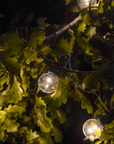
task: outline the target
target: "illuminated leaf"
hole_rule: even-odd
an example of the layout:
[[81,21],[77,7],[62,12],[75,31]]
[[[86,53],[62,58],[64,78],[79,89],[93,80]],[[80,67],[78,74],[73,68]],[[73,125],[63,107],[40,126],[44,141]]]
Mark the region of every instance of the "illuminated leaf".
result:
[[54,118],[58,120],[58,122],[59,120],[61,124],[65,122],[66,120],[66,115],[63,110],[62,112],[62,109],[53,107],[54,108],[49,107],[48,111],[51,112],[51,116],[54,120]]
[[21,52],[21,50],[24,45],[25,40],[23,39],[19,39],[18,35],[10,33],[6,33],[8,34],[2,35],[0,37],[0,46],[3,46],[4,51],[0,54],[1,57],[13,57],[18,56]]
[[12,132],[13,133],[18,131],[19,123],[18,123],[14,120],[7,120],[5,121],[3,126],[4,130],[7,130],[7,132],[10,132],[8,133]]
[[104,12],[103,5],[104,5],[103,1],[100,1],[98,12],[99,13],[103,13]]
[[7,109],[6,107],[4,111],[6,112],[6,117],[9,118],[13,118],[18,119],[18,117],[21,117],[22,113],[22,107],[20,107],[16,105],[12,106],[13,105],[9,105]]
[[39,144],[54,144],[52,139],[49,133],[44,133],[40,132],[38,133],[39,135],[38,140]]
[[61,143],[62,141],[63,136],[62,135],[61,131],[59,130],[57,126],[53,125],[52,132],[51,130],[51,135],[54,136],[54,142],[57,143]]
[[64,38],[62,38],[58,44],[59,49],[63,51],[65,53],[63,54],[69,55],[70,51],[71,53],[74,45],[75,36],[74,38],[74,33],[70,28],[67,35],[66,33],[66,39]]
[[32,130],[28,131],[27,130],[26,137],[27,144],[30,144],[36,142],[34,143],[38,144],[38,138],[39,136],[36,131],[32,132]]
[[3,142],[5,142],[8,136],[7,132],[3,129],[3,126],[1,126],[0,128],[0,132],[1,136],[0,134],[0,140]]
[[37,110],[35,110],[36,115],[34,115],[34,120],[36,124],[40,127],[42,132],[50,132],[53,126],[52,125],[52,119],[47,116],[46,113],[47,115],[46,105],[42,99],[40,98],[42,97],[37,98],[36,96],[36,107],[39,107],[35,109]]
[[51,52],[51,47],[50,49],[48,44],[43,44],[40,49],[40,53],[44,55],[46,55]]
[[4,89],[3,88],[3,84],[7,83],[8,85],[10,81],[10,78],[9,73],[5,73],[7,72],[3,73],[0,73],[0,90]]
[[114,130],[112,129],[107,129],[109,130],[104,130],[101,135],[99,139],[100,139],[100,141],[106,140],[107,141],[112,138],[114,138]]
[[70,2],[70,0],[65,0],[67,6]]
[[67,101],[69,86],[69,81],[66,79],[61,79],[63,78],[59,79],[59,83],[60,83],[58,86],[58,87],[54,93],[52,95],[53,98],[52,103],[53,106],[57,107],[61,106],[61,105],[66,103]]
[[31,36],[30,40],[28,41],[27,46],[35,49],[37,48],[37,44],[40,45],[41,45],[46,38],[45,33],[42,31],[38,31],[37,33],[33,33]]
[[100,66],[97,70],[92,73],[88,74],[85,78],[82,84],[82,85],[84,89],[87,88],[88,88],[90,92],[94,92],[92,91],[96,89],[98,90],[100,88],[100,84],[103,80],[103,78],[105,74],[105,73],[110,66],[110,61],[109,63],[105,63],[101,65],[103,66]]
[[27,90],[27,88],[29,88],[30,81],[30,77],[27,73],[26,69],[25,68],[21,68],[20,75],[22,79],[22,86],[24,90],[25,94]]
[[33,49],[32,48],[28,48],[23,52],[25,57],[26,59],[27,57],[26,63],[29,64],[32,62],[30,61],[37,61],[37,63],[39,63],[43,61],[43,59],[42,58],[38,58],[37,56],[37,52]]
[[42,73],[44,73],[47,69],[49,66],[44,63],[38,63],[40,64],[36,64],[36,66],[32,68],[31,67],[30,75],[34,78],[35,78]]
[[114,127],[114,119],[111,123],[107,124],[105,124],[105,129],[111,129],[109,128],[113,129]]
[[89,100],[86,96],[83,95],[83,93],[79,92],[78,95],[79,98],[77,98],[81,101],[81,105],[82,109],[83,109],[87,108],[87,112],[91,114],[93,114],[93,108]]
[[7,102],[12,103],[16,103],[20,100],[22,100],[23,91],[20,86],[20,84],[17,80],[15,76],[14,75],[14,79],[12,80],[14,80],[12,85],[10,86],[8,86],[8,88],[0,94],[4,97],[5,97]]
[[95,111],[95,112],[93,116],[94,118],[98,118],[100,116],[104,116],[106,114],[104,110],[105,109],[99,108]]

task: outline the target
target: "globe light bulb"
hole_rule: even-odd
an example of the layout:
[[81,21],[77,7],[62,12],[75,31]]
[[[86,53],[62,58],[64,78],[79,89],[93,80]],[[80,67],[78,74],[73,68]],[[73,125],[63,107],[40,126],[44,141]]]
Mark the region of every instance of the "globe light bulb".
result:
[[92,141],[93,141],[101,136],[102,129],[103,129],[101,124],[100,123],[100,122],[95,119],[90,119],[86,121],[83,126],[83,131],[84,135]]
[[[77,0],[78,6],[82,9],[86,7],[89,7],[90,0]],[[97,2],[97,0],[91,0],[91,6],[94,6]]]
[[38,86],[41,91],[45,93],[51,93],[55,91],[57,89],[58,85],[58,78],[54,73],[50,72],[46,73],[45,73],[40,76],[38,80]]

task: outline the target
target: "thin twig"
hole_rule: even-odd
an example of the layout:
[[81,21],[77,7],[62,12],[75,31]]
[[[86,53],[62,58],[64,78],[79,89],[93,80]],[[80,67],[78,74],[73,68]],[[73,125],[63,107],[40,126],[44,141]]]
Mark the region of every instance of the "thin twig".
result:
[[[71,65],[71,58],[73,51],[69,56],[69,66],[70,70],[72,70]],[[73,80],[75,86],[77,87],[78,84],[75,82],[75,79],[72,73],[71,72],[71,77]],[[76,54],[76,56],[77,56],[77,55]]]
[[46,40],[48,41],[56,36],[60,35],[62,33],[73,26],[74,24],[83,19],[83,18],[79,16],[76,18],[70,23],[69,24],[58,31],[48,36],[47,36]]
[[34,49],[38,54],[38,55],[44,59],[45,60],[51,63],[52,64],[53,64],[59,67],[68,72],[77,73],[84,74],[88,74],[94,72],[92,71],[78,71],[70,70],[64,67],[59,63],[51,60],[42,55],[36,50]]

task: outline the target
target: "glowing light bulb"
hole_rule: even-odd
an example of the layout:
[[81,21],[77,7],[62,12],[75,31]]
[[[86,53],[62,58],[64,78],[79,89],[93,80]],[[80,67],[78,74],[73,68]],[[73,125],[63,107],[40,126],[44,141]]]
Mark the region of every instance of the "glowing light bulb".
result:
[[88,133],[92,133],[93,130],[90,128],[88,129]]
[[93,129],[97,129],[97,125],[95,125],[94,124]]
[[39,77],[38,82],[38,86],[41,91],[47,93],[51,93],[55,91],[57,89],[58,85],[58,78],[54,73],[50,72],[46,73],[45,73]]
[[86,121],[83,126],[83,131],[84,135],[92,141],[93,141],[98,138],[100,137],[102,130],[103,129],[100,123],[100,122],[95,119],[90,119]]
[[[77,0],[78,6],[82,9],[89,6],[90,0]],[[97,2],[97,0],[92,0],[91,2],[91,6],[94,6]]]
[[47,82],[51,82],[51,78],[47,78]]

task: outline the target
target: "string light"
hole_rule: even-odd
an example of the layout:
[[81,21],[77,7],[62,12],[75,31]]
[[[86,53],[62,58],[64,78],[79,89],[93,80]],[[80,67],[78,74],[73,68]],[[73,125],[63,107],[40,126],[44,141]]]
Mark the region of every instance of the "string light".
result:
[[[90,0],[77,0],[78,6],[82,9],[89,6]],[[97,1],[95,0],[91,0],[91,6],[94,6],[95,5]]]
[[57,89],[58,85],[58,78],[54,73],[50,72],[46,73],[45,73],[39,77],[38,84],[39,89],[43,92],[46,93],[51,93],[55,91]]
[[86,121],[83,126],[83,131],[84,135],[92,141],[94,141],[94,140],[99,138],[103,129],[103,128],[101,124],[98,120],[94,119],[90,119]]

